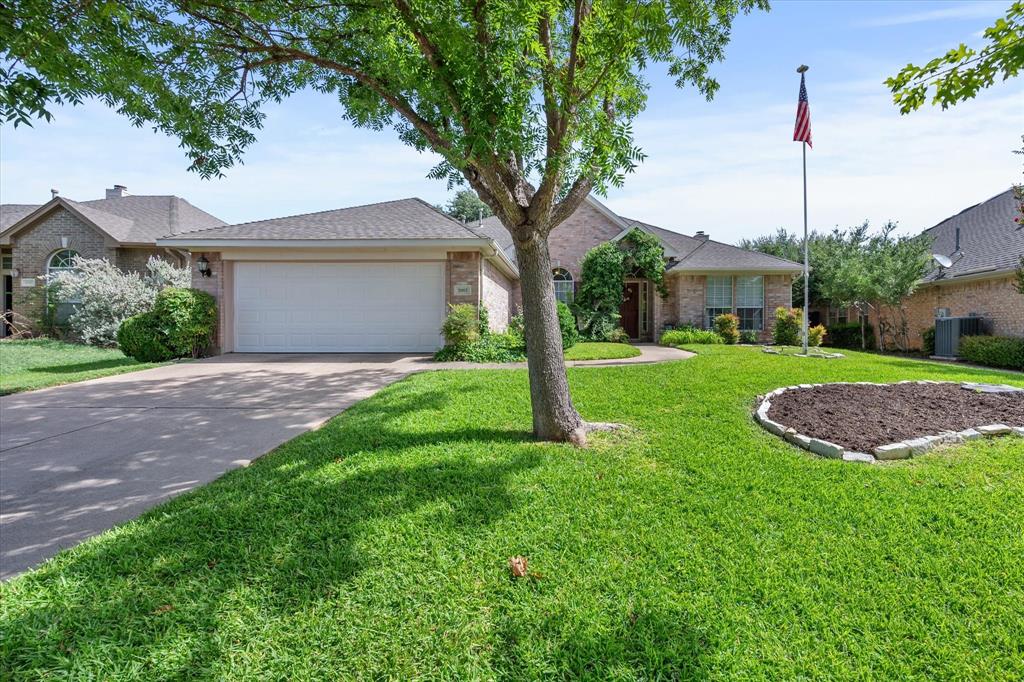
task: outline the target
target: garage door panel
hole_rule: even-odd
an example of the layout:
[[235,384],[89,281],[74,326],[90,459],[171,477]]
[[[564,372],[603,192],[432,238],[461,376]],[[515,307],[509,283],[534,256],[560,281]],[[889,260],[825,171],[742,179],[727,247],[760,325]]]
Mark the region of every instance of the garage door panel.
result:
[[235,350],[242,352],[288,352],[433,351],[443,345],[439,330],[444,317],[444,268],[440,263],[239,263],[235,267]]

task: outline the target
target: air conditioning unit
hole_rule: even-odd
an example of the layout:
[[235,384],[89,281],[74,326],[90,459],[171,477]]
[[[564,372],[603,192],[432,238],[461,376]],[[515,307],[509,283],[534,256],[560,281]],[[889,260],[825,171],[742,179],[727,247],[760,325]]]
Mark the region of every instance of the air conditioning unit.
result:
[[969,316],[967,317],[944,317],[935,319],[935,356],[953,359],[958,357],[958,351],[961,338],[966,336],[985,335],[990,333],[988,319],[978,316]]

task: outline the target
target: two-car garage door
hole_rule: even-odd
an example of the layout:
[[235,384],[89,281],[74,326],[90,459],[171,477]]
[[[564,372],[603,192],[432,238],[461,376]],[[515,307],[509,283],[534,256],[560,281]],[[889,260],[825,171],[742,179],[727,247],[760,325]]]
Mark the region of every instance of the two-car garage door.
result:
[[444,264],[436,262],[343,263],[304,262],[237,262],[234,268],[234,288],[235,350],[241,352],[432,352],[442,345],[440,330],[444,315]]

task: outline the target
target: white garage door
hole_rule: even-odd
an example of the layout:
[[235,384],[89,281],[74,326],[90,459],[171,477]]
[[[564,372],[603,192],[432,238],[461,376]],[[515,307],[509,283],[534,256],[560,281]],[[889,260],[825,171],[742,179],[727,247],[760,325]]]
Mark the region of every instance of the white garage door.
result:
[[415,352],[434,351],[444,343],[439,333],[444,315],[444,266],[440,263],[259,263],[241,262],[235,264],[234,277],[235,350],[241,352]]

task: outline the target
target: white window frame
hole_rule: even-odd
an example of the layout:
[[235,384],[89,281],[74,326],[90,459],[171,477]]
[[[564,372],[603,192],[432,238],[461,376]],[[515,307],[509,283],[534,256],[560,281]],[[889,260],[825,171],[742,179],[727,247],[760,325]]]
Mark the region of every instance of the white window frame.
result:
[[[713,328],[715,316],[733,312],[734,293],[733,288],[733,278],[729,275],[707,275],[705,282],[705,305],[704,309],[705,327],[709,329]],[[728,302],[721,294],[728,292]]]
[[[734,277],[734,295],[735,313],[740,320],[740,331],[762,331],[764,327],[764,275],[742,275]],[[745,325],[744,315],[740,311],[754,311],[754,325]],[[758,295],[756,300],[752,297],[746,298],[756,291]],[[756,312],[760,313],[759,319]]]
[[[50,255],[47,260],[45,269],[47,278],[47,283],[49,283],[51,275],[62,272],[73,272],[77,270],[73,265],[69,265],[57,266],[53,265],[54,259],[63,254],[69,254],[66,262],[73,263],[75,258],[81,254],[70,248],[61,248]],[[73,299],[64,301],[60,301],[59,304],[78,304],[81,300]]]
[[552,275],[556,300],[564,303],[570,305],[574,297],[574,281],[571,272],[563,268],[556,268],[552,271]]

